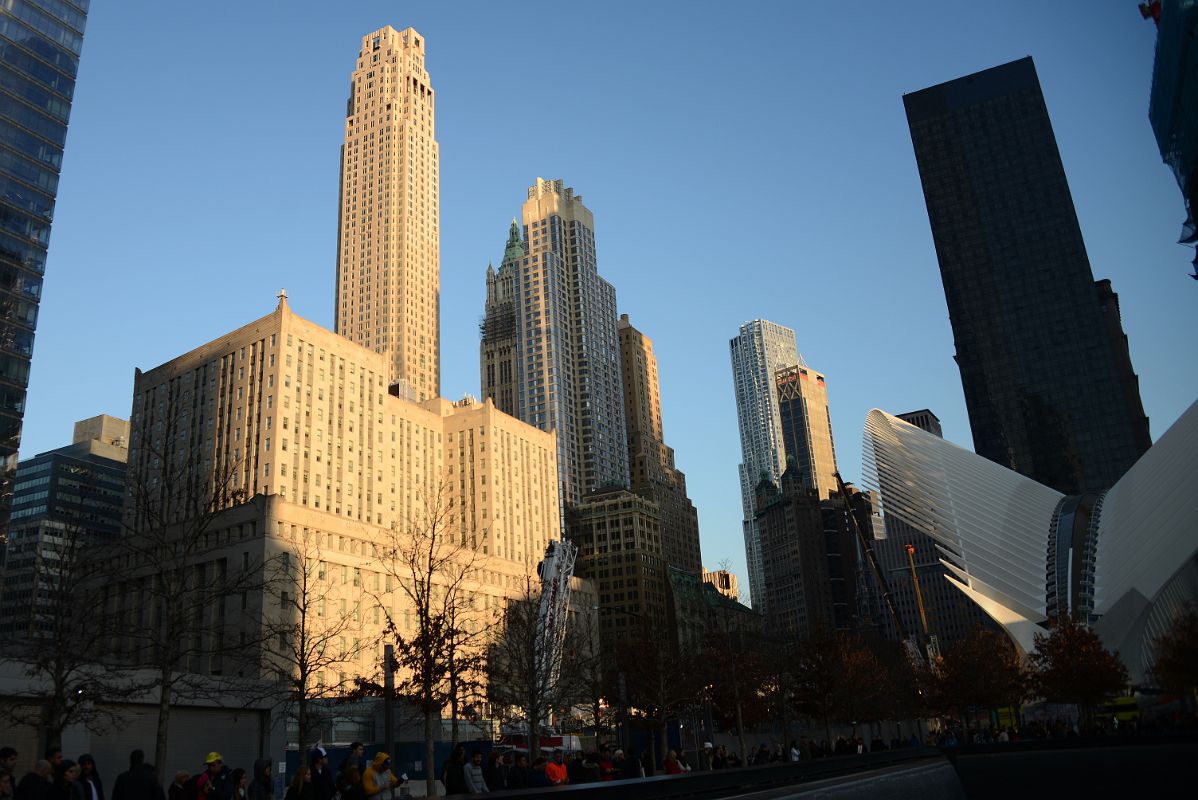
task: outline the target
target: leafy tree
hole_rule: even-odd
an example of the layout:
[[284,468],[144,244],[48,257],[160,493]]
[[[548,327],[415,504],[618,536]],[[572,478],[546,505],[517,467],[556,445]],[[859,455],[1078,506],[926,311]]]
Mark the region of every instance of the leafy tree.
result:
[[1036,634],[1035,649],[1029,656],[1032,691],[1049,702],[1076,704],[1084,722],[1088,721],[1092,707],[1124,690],[1128,682],[1128,673],[1117,654],[1105,649],[1096,633],[1065,614],[1056,619],[1048,635]]
[[826,737],[831,738],[831,721],[853,723],[882,718],[890,690],[882,664],[858,637],[823,629],[799,644],[794,671],[796,705],[799,711],[809,717],[824,722]]
[[1174,619],[1170,630],[1156,639],[1153,644],[1156,658],[1151,672],[1162,688],[1175,693],[1193,693],[1198,687],[1198,614],[1192,606]]
[[933,683],[935,704],[944,709],[959,713],[962,718],[968,718],[970,710],[976,708],[989,709],[1020,705],[1026,694],[1029,678],[1018,654],[1007,638],[983,627],[977,627],[968,638],[955,642],[946,650]]

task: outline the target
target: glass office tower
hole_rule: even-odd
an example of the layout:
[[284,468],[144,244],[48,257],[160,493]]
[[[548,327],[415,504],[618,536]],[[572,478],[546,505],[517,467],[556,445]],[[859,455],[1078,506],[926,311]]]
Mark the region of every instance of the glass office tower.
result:
[[89,0],[0,0],[0,468],[0,533],[7,530],[13,471],[16,465],[38,311],[56,194]]
[[1107,282],[1094,280],[1046,105],[1031,57],[1023,59],[903,96],[942,277],[976,453],[1068,495],[1110,488],[1150,446],[1149,428],[1119,317],[1118,299]]

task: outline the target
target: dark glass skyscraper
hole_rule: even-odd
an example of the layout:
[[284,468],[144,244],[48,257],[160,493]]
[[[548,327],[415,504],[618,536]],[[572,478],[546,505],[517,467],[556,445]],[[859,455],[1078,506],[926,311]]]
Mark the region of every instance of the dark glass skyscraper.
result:
[[0,0],[0,469],[0,532],[7,530],[12,471],[16,464],[39,304],[57,188],[89,0]]
[[1152,443],[1110,283],[1095,284],[1037,74],[1030,57],[903,96],[947,300],[976,452],[1068,495],[1111,487]]

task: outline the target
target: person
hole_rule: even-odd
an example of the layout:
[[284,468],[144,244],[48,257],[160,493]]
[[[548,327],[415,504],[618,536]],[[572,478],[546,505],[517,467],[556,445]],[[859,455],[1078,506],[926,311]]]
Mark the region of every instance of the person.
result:
[[698,769],[701,771],[708,771],[714,769],[713,760],[713,746],[711,742],[704,742],[698,756]]
[[554,751],[552,761],[546,763],[544,771],[551,785],[563,785],[569,783],[567,767],[563,760],[563,754],[562,750],[558,749]]
[[508,788],[505,769],[502,762],[503,754],[496,750],[492,750],[483,768],[483,778],[490,791],[502,791]]
[[253,765],[253,778],[247,788],[247,800],[273,800],[273,783],[271,779],[272,764],[270,758],[258,758]]
[[482,763],[483,759],[481,751],[476,751],[472,754],[470,762],[465,765],[463,771],[467,791],[472,794],[488,793],[489,791],[483,773],[483,767]]
[[390,768],[390,756],[384,752],[377,752],[362,777],[362,789],[365,800],[391,800],[395,788],[399,782]]
[[232,770],[230,778],[230,785],[232,789],[233,800],[247,800],[246,791],[247,778],[245,769],[240,767]]
[[665,759],[663,763],[663,770],[666,775],[673,775],[680,774],[684,771],[679,764],[676,752],[672,749],[667,751]]
[[86,800],[83,789],[78,780],[80,773],[80,769],[76,763],[68,759],[61,759],[55,769],[55,775],[54,782],[47,796],[48,800]]
[[80,781],[86,800],[104,800],[104,793],[102,781],[96,767],[94,757],[89,753],[80,755],[76,762],[80,769]]
[[316,800],[333,800],[336,793],[336,787],[334,778],[328,765],[328,753],[322,746],[316,746],[309,752],[308,761],[311,778],[311,783],[316,795]]
[[336,784],[336,789],[341,800],[365,800],[363,783],[357,762],[347,759],[338,774]]
[[465,761],[465,746],[459,743],[453,750],[442,771],[442,780],[447,795],[464,794],[468,791],[464,777]]
[[683,773],[688,773],[692,771],[692,767],[686,758],[683,751],[679,750],[676,754],[677,762]]
[[18,757],[18,751],[10,746],[0,747],[0,775],[7,774],[10,778],[10,791],[15,785],[15,780],[13,777]]
[[528,788],[538,788],[552,786],[553,782],[549,777],[547,771],[549,763],[544,757],[538,757],[533,764],[529,775],[529,779],[527,784]]
[[712,757],[712,769],[718,770],[728,768],[728,764],[727,751],[725,745],[720,745],[715,751]]
[[789,751],[789,761],[793,763],[801,761],[801,753],[798,742],[792,739]]
[[[118,775],[112,787],[111,800],[164,800],[162,790],[158,785],[153,768],[144,763],[144,754],[142,750],[136,749],[129,754],[129,770]],[[182,782],[186,782],[186,772]]]
[[339,772],[345,770],[346,766],[352,763],[356,764],[359,770],[359,775],[364,779],[365,773],[369,766],[364,756],[365,747],[362,742],[355,741],[351,743],[349,753],[342,763],[339,767]]
[[42,759],[37,761],[32,771],[22,777],[14,792],[14,800],[47,800],[47,796],[51,787],[53,770],[52,766],[48,760]]
[[598,755],[598,764],[601,776],[601,780],[605,782],[614,780],[616,776],[616,771],[613,757],[609,746],[604,746]]
[[514,762],[511,769],[508,774],[508,781],[507,788],[511,789],[526,788],[530,786],[530,769],[527,755],[523,753],[517,753],[514,758]]
[[10,800],[14,793],[12,781],[12,772],[0,772],[0,800]]
[[651,751],[646,751],[640,758],[642,777],[653,777],[655,768],[654,761],[651,754]]
[[315,789],[312,784],[311,777],[311,772],[308,767],[302,766],[297,771],[296,775],[285,794],[284,800],[315,800]]
[[177,771],[168,789],[167,796],[167,800],[188,800],[190,794],[193,794],[192,776],[186,771]]

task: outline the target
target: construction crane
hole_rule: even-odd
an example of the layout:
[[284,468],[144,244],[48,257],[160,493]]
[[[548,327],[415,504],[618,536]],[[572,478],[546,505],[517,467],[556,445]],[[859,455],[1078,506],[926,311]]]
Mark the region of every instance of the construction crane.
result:
[[837,483],[838,490],[846,505],[846,514],[882,594],[882,599],[892,619],[897,635],[902,642],[913,665],[921,667],[928,664],[915,636],[908,637],[890,590],[889,584],[873,550],[871,538],[866,536],[859,525],[850,501],[848,492],[840,474],[837,472],[833,474]]
[[541,592],[536,633],[537,681],[548,692],[556,685],[564,651],[570,593],[570,581],[578,551],[576,546],[567,540],[557,541],[548,542],[544,557],[537,569],[541,582]]
[[921,625],[924,636],[929,664],[935,669],[940,655],[938,638],[930,633],[924,602],[914,559],[915,547],[909,543],[905,547],[908,557]]

